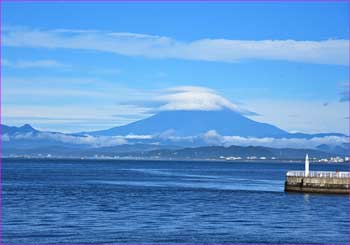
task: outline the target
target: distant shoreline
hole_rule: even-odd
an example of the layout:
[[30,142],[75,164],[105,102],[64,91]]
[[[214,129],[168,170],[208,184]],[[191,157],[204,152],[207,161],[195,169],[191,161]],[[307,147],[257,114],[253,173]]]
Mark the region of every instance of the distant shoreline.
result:
[[[232,160],[210,159],[180,159],[158,158],[101,158],[92,158],[86,157],[88,158],[74,157],[2,157],[1,160],[45,160],[49,161],[62,160],[66,161],[70,160],[79,161],[136,161],[134,162],[141,161],[155,161],[159,162],[163,161],[170,162],[215,162],[238,163],[304,163],[304,159],[291,160],[287,159],[274,159],[276,160],[271,159],[259,160],[261,159],[251,160],[242,159],[240,160]],[[310,161],[310,163],[317,164],[350,164],[350,162],[324,162]]]

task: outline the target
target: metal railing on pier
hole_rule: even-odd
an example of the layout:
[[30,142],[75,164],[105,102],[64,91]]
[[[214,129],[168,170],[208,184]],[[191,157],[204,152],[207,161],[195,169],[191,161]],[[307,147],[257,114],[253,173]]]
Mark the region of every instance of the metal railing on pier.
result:
[[[343,172],[325,171],[310,171],[308,176],[307,177],[313,177],[328,178],[350,178],[350,172]],[[305,171],[288,171],[286,175],[288,177],[305,177]]]

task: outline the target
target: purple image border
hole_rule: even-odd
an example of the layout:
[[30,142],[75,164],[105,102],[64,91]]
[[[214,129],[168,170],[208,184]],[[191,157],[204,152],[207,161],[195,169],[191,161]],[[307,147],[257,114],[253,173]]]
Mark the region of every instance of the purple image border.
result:
[[[252,3],[261,3],[280,2],[291,3],[296,2],[300,3],[304,2],[306,3],[315,2],[330,2],[328,3],[344,2],[348,3],[348,52],[348,79],[347,83],[348,89],[348,98],[350,97],[350,0],[0,0],[0,59],[2,56],[2,15],[3,11],[2,4],[4,2],[23,2],[27,3],[32,2],[63,2],[65,3],[70,2],[74,3],[75,2],[94,2],[98,3],[111,2],[151,2],[179,2],[184,3],[189,2],[210,2],[214,3],[227,2]],[[2,204],[2,130],[2,68],[1,59],[0,60],[0,245],[10,245],[10,244],[1,243],[3,239],[2,220],[3,215]],[[348,99],[348,138],[347,156],[350,156],[350,100]],[[90,243],[86,244],[82,243],[49,243],[47,244],[38,244],[41,245],[55,245],[59,244],[64,245],[106,245],[106,243]],[[250,245],[254,244],[259,245],[267,245],[264,243],[225,243],[225,245]],[[167,243],[166,245],[202,245],[199,243],[195,244],[191,243]],[[348,240],[346,244],[350,244],[350,204],[348,212],[349,218],[348,228],[349,233]],[[107,243],[110,244],[145,245],[141,243]],[[294,243],[280,243],[280,245],[298,245]],[[32,244],[10,243],[13,245],[34,245]],[[209,243],[208,245],[224,245],[219,243]],[[163,243],[147,243],[152,244],[163,245]],[[324,245],[334,245],[331,243],[329,244],[321,244]],[[350,192],[348,198],[350,203]],[[315,245],[322,245],[320,244],[312,244]],[[268,245],[274,245],[273,243]]]

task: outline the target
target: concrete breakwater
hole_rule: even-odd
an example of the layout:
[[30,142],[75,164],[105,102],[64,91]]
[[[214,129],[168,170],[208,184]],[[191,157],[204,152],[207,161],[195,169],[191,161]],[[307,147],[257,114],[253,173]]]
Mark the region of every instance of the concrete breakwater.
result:
[[334,172],[314,171],[310,171],[306,176],[305,171],[290,171],[286,173],[285,191],[290,192],[320,193],[348,194],[349,194],[350,190],[350,172]]

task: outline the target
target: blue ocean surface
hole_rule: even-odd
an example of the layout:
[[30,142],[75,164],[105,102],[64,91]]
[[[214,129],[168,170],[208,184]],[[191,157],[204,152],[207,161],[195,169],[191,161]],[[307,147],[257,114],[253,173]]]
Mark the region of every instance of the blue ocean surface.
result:
[[[4,159],[2,166],[2,244],[96,243],[252,243],[349,243],[350,232],[349,219],[349,195],[306,194],[284,193],[285,172],[289,170],[303,170],[304,165],[296,163],[254,163],[232,162],[178,161],[46,160],[36,160]],[[311,170],[332,170],[349,171],[349,165],[341,164],[311,164]]]

